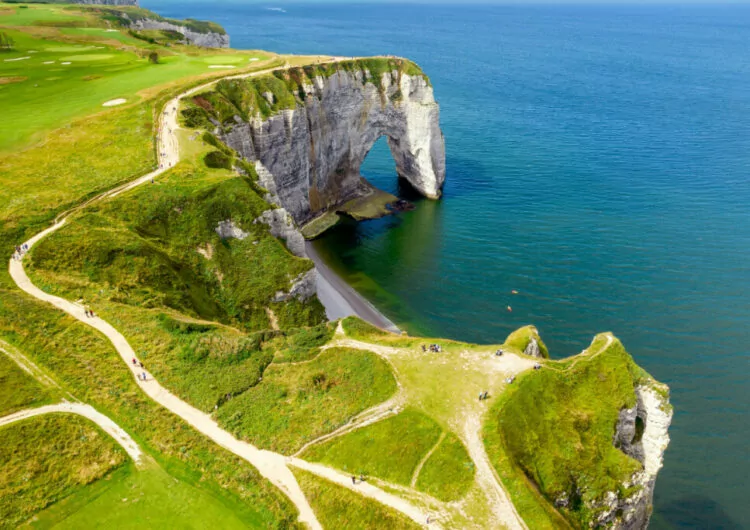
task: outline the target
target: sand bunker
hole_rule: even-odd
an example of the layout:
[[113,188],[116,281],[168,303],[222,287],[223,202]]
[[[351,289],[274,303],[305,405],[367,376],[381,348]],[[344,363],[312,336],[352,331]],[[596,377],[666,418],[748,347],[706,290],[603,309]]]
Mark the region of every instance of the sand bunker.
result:
[[250,58],[249,60],[250,62],[254,62],[259,60],[259,58]]
[[65,65],[69,65],[72,63],[70,62],[63,62],[60,64]]
[[0,85],[4,85],[16,83],[24,81],[29,78],[23,76],[0,76]]
[[47,61],[43,62],[44,65],[48,65],[53,64],[56,62],[54,61]]
[[10,62],[19,61],[23,60],[30,59],[30,56],[27,56],[23,57],[9,59],[5,59],[4,62]]
[[101,105],[105,107],[110,107],[120,105],[128,101],[124,98],[117,98],[119,99],[114,99],[106,102]]
[[231,65],[210,65],[207,67],[215,69],[235,68],[235,66]]

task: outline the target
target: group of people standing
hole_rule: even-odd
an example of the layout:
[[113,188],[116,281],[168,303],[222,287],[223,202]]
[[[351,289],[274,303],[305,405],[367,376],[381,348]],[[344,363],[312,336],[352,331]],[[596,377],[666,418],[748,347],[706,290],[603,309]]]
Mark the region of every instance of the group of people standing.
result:
[[13,255],[13,259],[19,261],[23,258],[23,256],[28,249],[29,249],[28,245],[25,243],[21,245],[16,245],[14,254]]
[[[436,344],[430,344],[429,347],[429,351],[432,352],[442,352],[442,348],[440,345]],[[423,352],[426,352],[428,348],[423,343],[421,346]]]

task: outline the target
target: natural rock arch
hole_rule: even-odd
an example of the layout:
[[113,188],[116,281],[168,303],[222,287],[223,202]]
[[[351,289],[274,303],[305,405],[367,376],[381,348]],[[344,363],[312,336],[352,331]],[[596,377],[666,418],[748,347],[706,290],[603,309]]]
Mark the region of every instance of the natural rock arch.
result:
[[[360,168],[368,153],[380,137],[386,137],[398,174],[409,182],[413,188],[428,198],[439,198],[445,177],[445,159],[444,140],[439,124],[439,108],[434,99],[432,88],[424,75],[409,75],[396,69],[382,73],[379,78],[372,77],[367,69],[342,69],[328,76],[316,76],[301,84],[299,98],[305,101],[292,109],[284,109],[265,119],[258,117],[239,122],[229,131],[221,134],[223,140],[245,158],[255,162],[263,186],[273,193],[299,224],[346,201],[367,193],[370,188],[360,176]],[[270,93],[262,94],[272,106],[275,102],[274,95]]]

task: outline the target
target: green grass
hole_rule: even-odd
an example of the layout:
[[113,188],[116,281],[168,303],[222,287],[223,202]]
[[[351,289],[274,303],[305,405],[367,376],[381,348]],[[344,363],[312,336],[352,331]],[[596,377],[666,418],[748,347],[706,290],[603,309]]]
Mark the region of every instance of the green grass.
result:
[[363,474],[379,478],[402,485],[409,485],[414,471],[421,460],[439,439],[442,431],[441,427],[429,417],[413,409],[407,409],[399,414],[344,435],[322,444],[313,446],[304,453],[303,458],[308,460],[321,462],[353,474]]
[[[310,448],[302,456],[307,460],[318,461],[356,475],[362,474],[379,478],[408,487],[419,464],[440,439],[443,429],[433,420],[415,409],[407,409],[399,414]],[[463,496],[473,484],[474,470],[465,448],[454,434],[447,432],[445,437],[424,465],[419,474],[416,488],[445,501],[457,500]]]
[[6,272],[0,275],[0,336],[25,352],[37,365],[56,376],[63,388],[110,417],[132,435],[145,451],[153,456],[166,471],[202,490],[236,505],[249,526],[274,528],[279,527],[294,528],[295,509],[283,495],[260,476],[252,466],[198,433],[180,419],[156,404],[142,393],[117,354],[105,339],[84,325],[43,304],[7,287],[9,280]]
[[125,462],[127,455],[111,438],[89,421],[73,415],[53,414],[34,418],[0,428],[0,516],[0,527],[13,528],[27,520],[37,511],[80,490],[86,486],[100,479]]
[[421,527],[394,510],[309,473],[295,468],[294,473],[315,512],[318,519],[324,528],[336,529],[373,530],[386,528],[390,530],[415,530]]
[[[644,375],[616,339],[607,350],[594,357],[603,340],[601,335],[593,344],[587,357],[579,359],[574,366],[569,362],[548,364],[542,371],[522,374],[494,405],[484,435],[490,457],[522,514],[530,523],[540,518],[540,527],[554,527],[556,523],[548,503],[567,493],[571,501],[571,507],[562,511],[574,526],[586,527],[597,515],[589,506],[610,490],[624,497],[623,485],[642,465],[615,448],[612,442],[619,411],[635,404],[634,384]],[[555,370],[566,366],[573,366],[568,372]],[[535,493],[537,487],[541,495]]]
[[273,359],[275,363],[282,363],[307,361],[317,356],[320,352],[320,346],[322,346],[331,340],[335,332],[335,323],[323,323],[314,327],[289,330],[286,335],[282,344],[278,346],[276,355]]
[[[216,120],[226,128],[231,128],[234,124],[234,118],[237,114],[246,121],[257,115],[266,118],[286,109],[292,109],[306,100],[303,85],[311,85],[316,76],[328,77],[340,71],[362,72],[364,81],[374,83],[380,88],[380,79],[384,73],[393,71],[426,77],[416,65],[406,60],[383,58],[371,58],[349,61],[314,65],[295,68],[249,79],[233,79],[223,80],[210,90],[195,96],[190,107],[183,111],[183,115],[187,117],[189,126],[194,127],[209,128],[210,120]],[[381,197],[379,207],[369,205],[359,205],[359,210],[363,210],[371,217],[383,215],[383,204],[385,199]],[[393,196],[387,196],[388,202],[393,200]],[[353,204],[353,210],[357,211]]]
[[461,499],[468,491],[474,483],[475,467],[468,455],[467,450],[456,435],[449,432],[421,469],[416,485],[417,489],[445,501],[453,501]]
[[[392,333],[381,329],[355,316],[351,316],[343,319],[342,324],[344,331],[347,336],[357,340],[367,341],[387,346],[409,348],[417,347],[422,344],[428,344],[431,339],[411,337]],[[440,341],[444,348],[451,341]]]
[[0,416],[4,416],[25,408],[35,407],[50,402],[50,397],[46,389],[24,371],[12,360],[0,351]]
[[549,353],[545,344],[542,340],[537,330],[534,326],[525,326],[513,332],[507,337],[503,345],[503,347],[516,353],[523,353],[533,338],[537,340],[540,352],[545,359],[549,359]]
[[[145,90],[197,75],[217,74],[204,59],[195,48],[155,46],[119,32],[108,32],[103,27],[67,28],[51,27],[57,24],[64,26],[77,19],[83,25],[104,25],[90,10],[70,10],[61,6],[37,5],[24,10],[15,5],[0,9],[0,26],[7,26],[3,31],[15,40],[15,51],[4,54],[0,66],[0,77],[25,77],[26,81],[0,86],[0,106],[3,110],[3,119],[0,123],[0,153],[6,153],[42,138],[43,133],[64,125],[76,118],[104,110],[101,105],[111,99],[126,98],[129,104],[142,102]],[[250,66],[249,58],[266,59],[268,55],[255,52],[228,51],[222,54],[213,51],[224,63],[231,58],[241,65]],[[151,64],[146,57],[152,49],[160,54],[159,64]],[[29,59],[14,61],[6,60],[24,57]],[[38,27],[25,27],[34,24]]]
[[[292,256],[277,239],[270,235],[265,225],[252,222],[269,206],[245,180],[228,173],[183,163],[157,184],[144,186],[116,200],[93,206],[62,229],[40,243],[33,253],[29,269],[35,279],[48,290],[76,299],[83,298],[95,306],[112,302],[146,308],[171,308],[191,316],[240,326],[248,331],[270,328],[265,308],[270,306],[277,290],[288,291],[294,279],[311,268],[313,262]],[[215,231],[220,221],[231,220],[249,234],[246,239],[221,239]],[[315,325],[323,320],[323,310],[317,300],[310,300],[313,312],[301,314],[296,326]]]
[[293,453],[306,443],[339,427],[354,415],[389,398],[396,391],[396,382],[387,363],[373,353],[334,347],[326,351],[309,363],[272,365],[265,371],[262,382],[220,407],[216,418],[224,428],[260,447],[288,454]]
[[215,528],[240,529],[248,528],[250,521],[243,520],[241,509],[221,497],[215,496],[167,473],[157,466],[150,466],[145,469],[137,469],[132,465],[127,465],[110,476],[76,493],[36,515],[30,526],[34,528],[78,529],[83,528],[177,528],[190,529]]

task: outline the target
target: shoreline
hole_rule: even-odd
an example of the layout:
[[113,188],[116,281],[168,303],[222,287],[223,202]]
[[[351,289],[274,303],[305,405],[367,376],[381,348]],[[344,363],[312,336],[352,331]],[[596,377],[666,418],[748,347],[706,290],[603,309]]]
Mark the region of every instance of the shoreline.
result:
[[327,319],[334,320],[354,315],[382,329],[395,333],[402,332],[395,324],[379,311],[367,300],[348,284],[325,263],[309,241],[305,241],[305,248],[308,258],[314,262],[317,271],[316,280],[316,291],[319,299],[325,308]]

